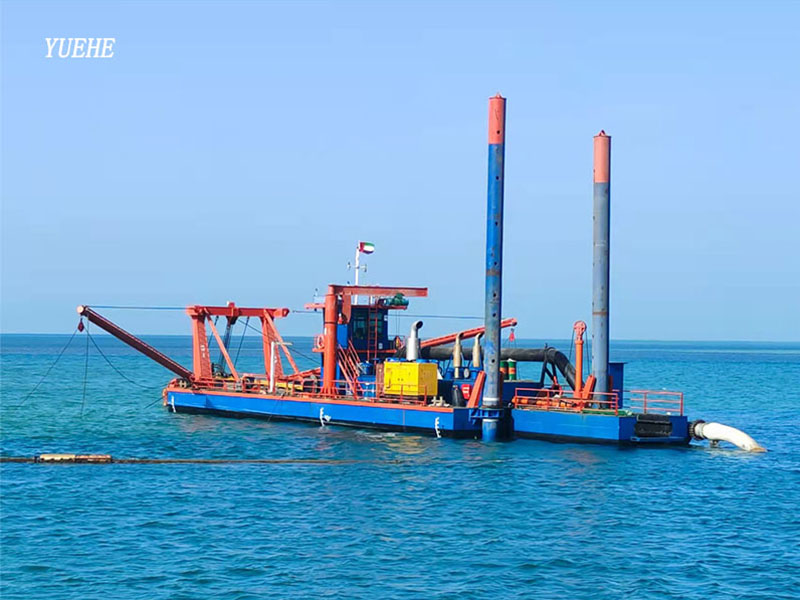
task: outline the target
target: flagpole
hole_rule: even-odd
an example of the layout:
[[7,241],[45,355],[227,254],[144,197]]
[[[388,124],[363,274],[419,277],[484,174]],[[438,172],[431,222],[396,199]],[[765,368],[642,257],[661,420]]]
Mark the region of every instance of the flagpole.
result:
[[361,248],[359,243],[356,248],[355,257],[355,285],[358,286],[359,284],[360,259]]
[[[359,286],[360,257],[361,249],[361,244],[362,243],[358,242],[356,247],[355,256],[355,279],[354,277],[355,286]],[[357,305],[359,301],[358,295],[354,295],[351,302],[355,305]]]

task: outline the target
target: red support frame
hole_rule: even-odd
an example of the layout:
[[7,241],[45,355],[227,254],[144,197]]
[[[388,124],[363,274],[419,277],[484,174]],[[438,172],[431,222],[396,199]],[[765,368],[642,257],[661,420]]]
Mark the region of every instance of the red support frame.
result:
[[[273,339],[277,343],[279,350],[283,352],[292,368],[294,374],[298,373],[299,370],[293,357],[287,347],[280,333],[275,325],[272,317],[265,310],[262,320],[271,330]],[[280,366],[280,356],[278,356],[278,363]],[[280,368],[282,374],[282,365]]]
[[229,369],[234,378],[238,381],[239,377],[234,365],[213,321],[209,319],[209,324],[212,330],[212,332],[218,344],[220,349]]
[[[265,373],[269,374],[271,358],[270,342],[275,339],[281,340],[274,323],[273,319],[285,317],[290,313],[289,308],[241,308],[230,302],[227,306],[210,306],[196,305],[188,307],[186,312],[192,318],[193,350],[193,370],[195,379],[211,379],[213,374],[205,324],[207,318],[213,316],[223,316],[227,318],[256,317],[261,320],[264,347]],[[226,349],[213,323],[209,321],[212,326],[212,330],[233,375],[238,378]],[[281,364],[279,359],[276,365],[276,375],[282,374]],[[296,367],[292,361],[295,371]]]
[[212,379],[212,370],[209,350],[207,343],[207,334],[205,324],[205,315],[200,314],[192,317],[193,353],[193,372],[195,379]]

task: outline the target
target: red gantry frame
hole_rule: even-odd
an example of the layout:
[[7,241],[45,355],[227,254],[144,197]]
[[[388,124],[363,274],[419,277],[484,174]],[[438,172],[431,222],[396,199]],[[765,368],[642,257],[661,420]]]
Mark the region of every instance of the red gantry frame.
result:
[[[206,306],[196,305],[188,307],[186,312],[192,320],[193,350],[193,369],[194,381],[201,382],[213,380],[212,363],[208,346],[206,324],[210,327],[232,376],[238,381],[240,377],[217,329],[212,317],[225,317],[231,326],[241,317],[259,318],[261,326],[265,373],[269,375],[274,361],[274,372],[277,380],[284,376],[280,352],[284,353],[295,375],[299,372],[296,364],[274,323],[274,319],[286,317],[290,312],[288,308],[241,308],[231,302],[226,306]],[[273,348],[277,354],[273,358]]]
[[[157,362],[191,384],[203,386],[213,384],[214,378],[206,325],[208,323],[234,380],[242,380],[217,329],[212,317],[225,317],[231,326],[241,317],[259,318],[261,326],[265,374],[269,374],[273,364],[273,348],[275,352],[273,373],[277,379],[302,375],[274,323],[274,319],[286,317],[290,312],[288,308],[241,308],[231,302],[226,306],[190,306],[186,310],[192,321],[193,349],[193,367],[191,371],[132,334],[126,331],[87,306],[79,306],[77,311],[80,316]],[[282,350],[293,372],[285,377],[280,356]]]

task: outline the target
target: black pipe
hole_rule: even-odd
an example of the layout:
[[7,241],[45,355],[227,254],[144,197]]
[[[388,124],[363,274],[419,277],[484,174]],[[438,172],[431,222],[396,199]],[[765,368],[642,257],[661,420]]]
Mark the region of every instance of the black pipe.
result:
[[[500,352],[500,360],[512,359],[521,362],[536,362],[553,364],[563,376],[568,384],[574,389],[575,381],[575,369],[567,356],[555,348],[551,347],[543,348],[502,348]],[[453,345],[438,346],[421,348],[420,353],[420,358],[425,359],[442,361],[451,359],[453,355]],[[463,356],[468,362],[472,357],[472,347],[461,348]]]

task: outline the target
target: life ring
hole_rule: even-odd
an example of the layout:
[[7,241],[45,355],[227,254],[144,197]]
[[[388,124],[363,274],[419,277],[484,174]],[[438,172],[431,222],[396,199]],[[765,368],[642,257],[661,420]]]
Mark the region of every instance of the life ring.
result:
[[324,347],[325,337],[323,334],[319,334],[315,336],[314,341],[314,347],[317,349],[323,349]]

